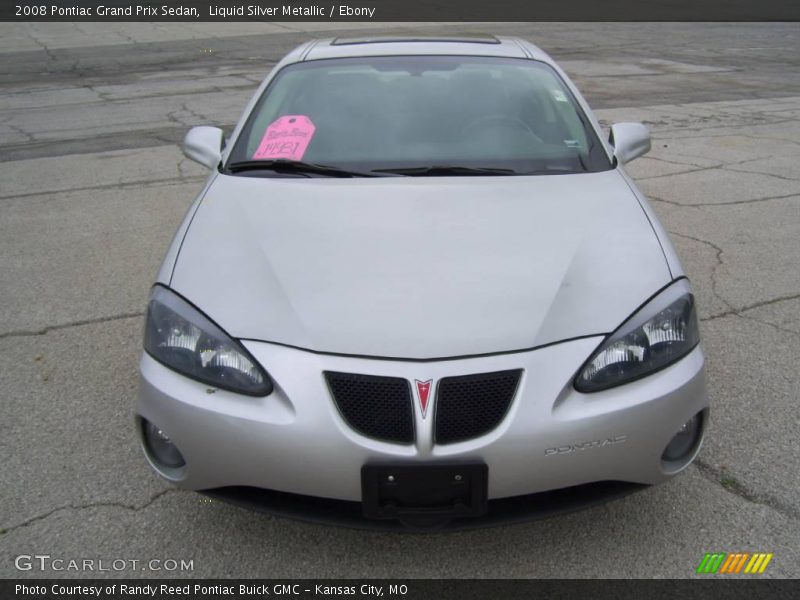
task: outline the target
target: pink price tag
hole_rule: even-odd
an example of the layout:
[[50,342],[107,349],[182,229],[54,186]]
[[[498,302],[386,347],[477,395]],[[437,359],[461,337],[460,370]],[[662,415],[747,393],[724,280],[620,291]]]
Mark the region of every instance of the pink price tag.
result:
[[269,125],[252,158],[257,159],[275,159],[282,158],[298,161],[302,159],[312,139],[316,129],[310,118],[304,115],[284,115]]

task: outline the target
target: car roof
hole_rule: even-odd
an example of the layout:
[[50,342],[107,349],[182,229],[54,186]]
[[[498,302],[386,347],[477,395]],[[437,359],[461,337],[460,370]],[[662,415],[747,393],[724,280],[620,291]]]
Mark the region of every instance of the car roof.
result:
[[316,40],[298,49],[297,54],[291,58],[297,61],[366,56],[419,55],[446,55],[491,56],[518,58],[528,58],[550,62],[546,54],[529,42],[515,38],[478,34],[459,36],[392,36],[335,38]]

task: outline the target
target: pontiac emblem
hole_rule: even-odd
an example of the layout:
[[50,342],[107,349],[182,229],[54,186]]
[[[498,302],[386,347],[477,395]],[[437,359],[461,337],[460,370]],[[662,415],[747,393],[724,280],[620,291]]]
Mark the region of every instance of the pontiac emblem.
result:
[[416,388],[420,406],[422,413],[424,419],[426,416],[432,379],[423,382],[415,379]]

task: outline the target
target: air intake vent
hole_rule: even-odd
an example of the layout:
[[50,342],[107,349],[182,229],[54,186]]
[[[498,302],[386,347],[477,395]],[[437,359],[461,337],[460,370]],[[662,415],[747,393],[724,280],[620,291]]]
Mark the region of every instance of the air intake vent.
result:
[[414,439],[413,408],[409,384],[407,380],[400,378],[330,372],[325,372],[325,377],[336,405],[346,422],[356,431],[366,436],[380,440],[398,443],[412,443]]
[[438,384],[435,413],[435,442],[441,444],[455,443],[484,435],[498,426],[506,414],[516,393],[522,370],[508,370],[496,372],[444,378]]

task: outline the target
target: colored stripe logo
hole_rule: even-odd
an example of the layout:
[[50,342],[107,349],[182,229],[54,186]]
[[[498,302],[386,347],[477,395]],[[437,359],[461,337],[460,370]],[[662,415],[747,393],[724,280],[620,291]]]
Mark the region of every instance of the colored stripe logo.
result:
[[697,573],[710,574],[759,574],[764,573],[773,556],[773,553],[752,553],[740,552],[738,553],[706,553],[703,558],[696,571]]

